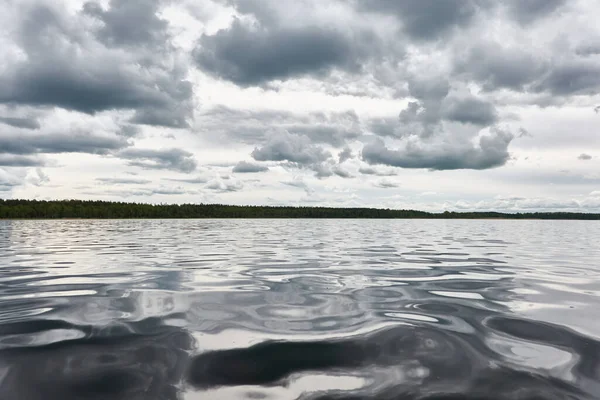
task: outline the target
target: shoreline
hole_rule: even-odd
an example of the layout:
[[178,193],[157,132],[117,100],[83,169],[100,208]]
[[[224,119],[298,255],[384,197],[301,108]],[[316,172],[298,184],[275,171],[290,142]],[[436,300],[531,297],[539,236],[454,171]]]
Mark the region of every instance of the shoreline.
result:
[[0,220],[92,220],[115,219],[119,220],[136,219],[416,219],[439,220],[451,219],[458,220],[600,220],[600,213],[570,212],[533,212],[457,211],[432,212],[404,209],[320,207],[284,206],[266,206],[211,204],[158,204],[71,200],[10,200],[0,199]]

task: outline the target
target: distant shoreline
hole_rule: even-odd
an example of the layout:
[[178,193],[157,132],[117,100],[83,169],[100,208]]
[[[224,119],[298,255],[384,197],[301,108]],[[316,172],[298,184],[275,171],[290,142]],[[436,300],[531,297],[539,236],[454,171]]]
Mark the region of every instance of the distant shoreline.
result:
[[44,201],[36,200],[0,200],[0,220],[49,220],[53,219],[68,220],[101,219],[475,219],[498,220],[600,220],[600,214],[588,213],[553,212],[511,213],[487,212],[453,212],[433,213],[415,210],[406,210],[367,208],[300,207],[296,206],[244,206],[213,204],[155,204],[97,201],[67,200]]

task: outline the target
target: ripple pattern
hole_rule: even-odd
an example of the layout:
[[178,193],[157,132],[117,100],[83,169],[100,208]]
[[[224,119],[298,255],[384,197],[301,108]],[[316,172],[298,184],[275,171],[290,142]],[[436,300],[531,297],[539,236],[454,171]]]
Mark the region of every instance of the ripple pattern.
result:
[[593,221],[312,220],[71,220],[67,221],[0,221],[0,399],[12,399],[371,399],[600,399],[600,224]]

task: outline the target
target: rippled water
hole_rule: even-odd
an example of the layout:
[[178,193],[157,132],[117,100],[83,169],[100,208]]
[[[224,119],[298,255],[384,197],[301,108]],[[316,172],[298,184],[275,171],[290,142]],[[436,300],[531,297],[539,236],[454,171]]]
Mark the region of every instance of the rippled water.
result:
[[0,399],[370,399],[600,399],[600,223],[581,221],[327,220],[149,220],[75,221],[0,221]]

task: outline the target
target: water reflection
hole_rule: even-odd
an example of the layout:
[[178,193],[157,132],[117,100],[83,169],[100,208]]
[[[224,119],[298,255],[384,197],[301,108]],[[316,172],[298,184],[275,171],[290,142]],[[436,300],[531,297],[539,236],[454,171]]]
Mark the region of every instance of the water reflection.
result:
[[0,399],[203,399],[208,398],[345,399],[587,399],[600,398],[600,330],[596,322],[600,316],[597,304],[600,252],[593,239],[600,236],[600,226],[566,222],[557,227],[550,221],[17,221],[0,223]]
[[[514,399],[592,399],[599,389],[599,343],[562,328],[524,320],[499,317],[488,321],[489,327],[514,338],[533,341],[568,351],[575,361],[570,367],[570,380],[552,376],[551,371],[529,369],[513,365],[486,345],[487,336],[463,334],[439,329],[409,326],[399,326],[349,338],[312,341],[268,341],[245,348],[211,351],[192,356],[190,351],[195,347],[192,336],[183,329],[156,325],[157,321],[145,321],[151,334],[119,333],[66,340],[48,345],[10,348],[2,351],[0,399],[178,399],[180,391],[190,386],[196,390],[232,386],[264,387],[285,385],[302,374],[319,374],[364,377],[367,385],[351,393],[356,398],[449,399],[459,398]],[[65,324],[50,322],[4,327],[2,334],[29,333],[69,328]],[[350,393],[314,393],[308,398],[329,399],[347,399]]]

